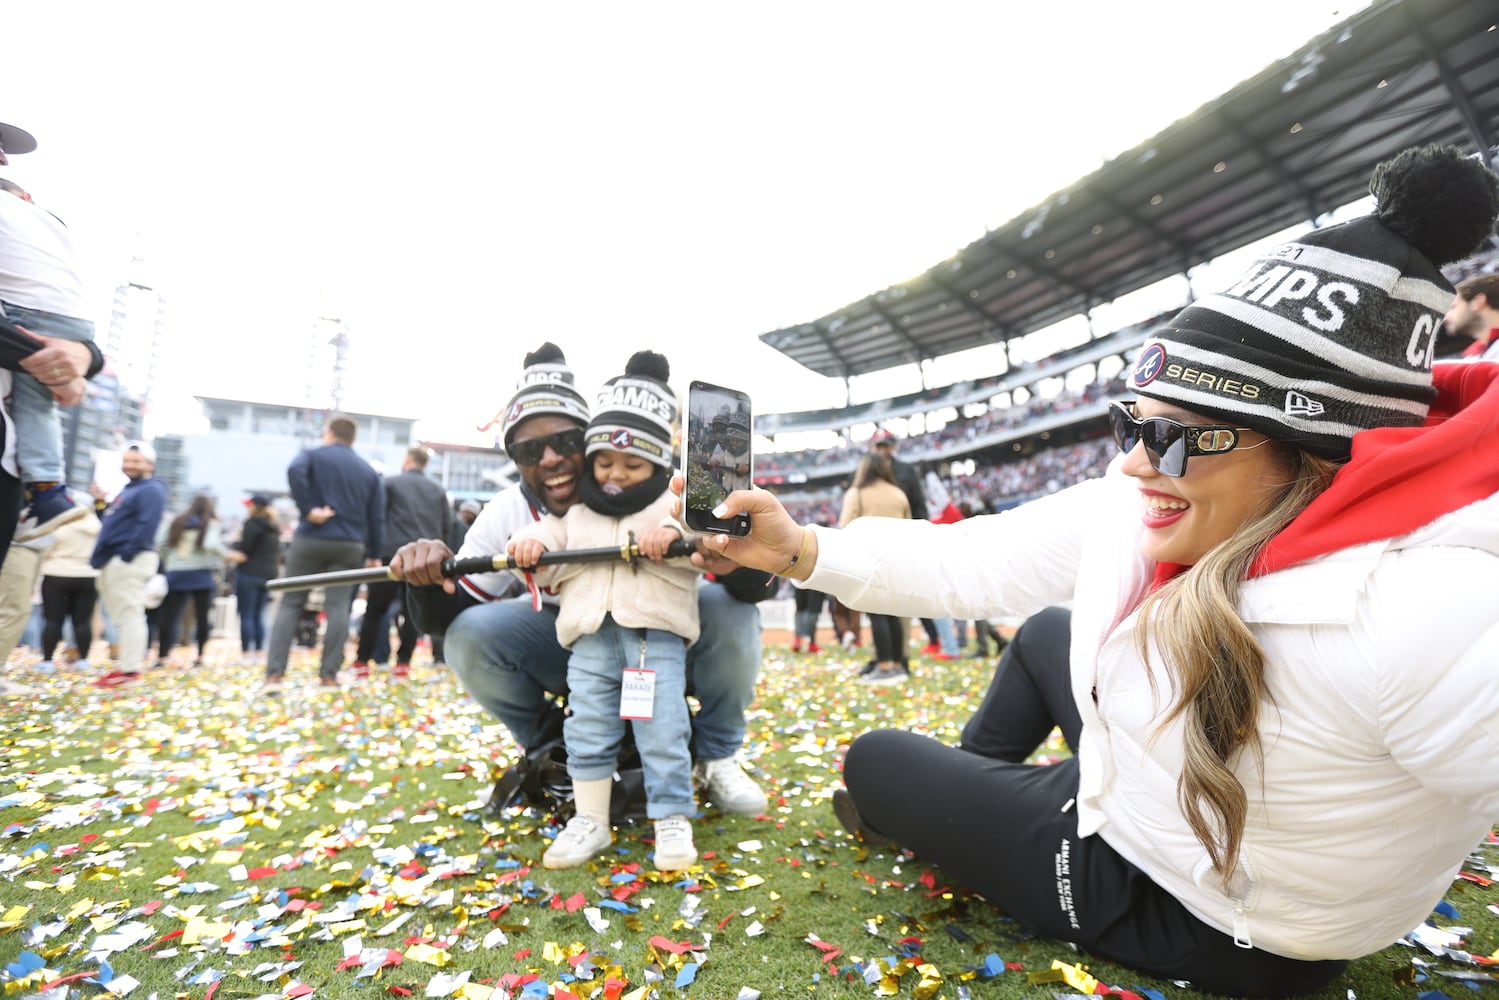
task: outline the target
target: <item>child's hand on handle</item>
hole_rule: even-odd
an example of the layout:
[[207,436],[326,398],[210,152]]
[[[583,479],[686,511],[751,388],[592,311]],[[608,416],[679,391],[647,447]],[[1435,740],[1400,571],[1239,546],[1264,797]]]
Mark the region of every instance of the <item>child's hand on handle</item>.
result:
[[[712,513],[715,517],[727,519],[742,513],[750,515],[751,530],[748,536],[737,538],[724,534],[699,535],[700,546],[708,551],[737,564],[799,579],[806,579],[815,563],[816,537],[811,531],[797,524],[773,494],[759,489],[733,491]],[[681,476],[673,476],[670,488],[678,497],[673,513],[680,515],[683,482]],[[695,564],[706,567],[707,560],[701,551],[692,557]]]
[[518,569],[529,569],[536,566],[542,554],[547,551],[543,543],[536,539],[512,539],[507,543],[506,552]]
[[675,529],[669,527],[661,526],[645,532],[637,538],[637,547],[639,554],[659,563],[663,560],[671,543],[682,537],[681,533]]

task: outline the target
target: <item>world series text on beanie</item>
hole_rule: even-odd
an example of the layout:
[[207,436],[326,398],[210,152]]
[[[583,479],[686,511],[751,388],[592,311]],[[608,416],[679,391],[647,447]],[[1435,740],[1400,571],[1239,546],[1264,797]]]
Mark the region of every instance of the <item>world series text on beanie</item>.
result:
[[670,376],[668,361],[663,355],[641,350],[630,358],[624,374],[608,381],[597,395],[594,415],[585,433],[585,457],[604,449],[636,454],[663,468],[670,468],[672,461],[672,436],[677,417],[676,396],[666,384]]
[[1375,214],[1307,234],[1260,257],[1241,280],[1221,293],[1200,298],[1155,332],[1138,353],[1129,384],[1137,393],[1260,432],[1329,459],[1347,458],[1353,435],[1371,427],[1421,425],[1434,395],[1431,370],[1437,336],[1454,292],[1438,268],[1475,251],[1492,229],[1499,210],[1499,179],[1481,163],[1449,147],[1426,146],[1405,151],[1376,167],[1370,189],[1378,204]]
[[517,383],[516,391],[503,413],[501,427],[503,444],[508,448],[515,428],[522,420],[541,415],[561,416],[574,420],[581,425],[586,425],[589,418],[588,404],[575,387],[573,373],[567,365],[562,351],[554,344],[547,342],[524,358],[525,368]]

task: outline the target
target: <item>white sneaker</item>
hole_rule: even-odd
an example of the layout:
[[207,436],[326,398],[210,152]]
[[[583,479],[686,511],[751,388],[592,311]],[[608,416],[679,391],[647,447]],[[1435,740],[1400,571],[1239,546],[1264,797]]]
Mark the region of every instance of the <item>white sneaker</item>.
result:
[[766,811],[768,802],[765,792],[746,773],[738,761],[733,757],[709,761],[699,761],[694,768],[694,779],[704,792],[704,797],[726,812],[750,816],[760,815]]
[[853,649],[857,642],[857,638],[852,631],[845,631],[841,638],[841,645],[844,650]]
[[656,845],[653,860],[655,867],[661,871],[676,871],[688,868],[697,862],[699,857],[693,838],[690,822],[686,816],[679,814],[656,820],[654,824]]
[[[552,844],[543,855],[543,866],[548,869],[560,869],[576,867],[594,858],[612,844],[612,833],[609,827],[582,815],[574,815],[554,839]],[[687,839],[690,846],[690,832]]]

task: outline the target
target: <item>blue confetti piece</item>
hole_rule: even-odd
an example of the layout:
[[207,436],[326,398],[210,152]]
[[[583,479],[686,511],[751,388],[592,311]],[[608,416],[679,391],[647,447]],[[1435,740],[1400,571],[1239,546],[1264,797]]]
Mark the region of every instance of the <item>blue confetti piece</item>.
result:
[[1164,994],[1157,990],[1142,987],[1136,985],[1132,987],[1132,991],[1149,1000],[1166,1000]]
[[525,984],[522,990],[522,996],[545,998],[549,996],[550,990],[550,986],[546,981],[537,979]]
[[36,953],[29,951],[22,951],[17,960],[6,967],[6,973],[12,979],[20,979],[44,967],[44,960]]
[[1446,994],[1440,991],[1417,992],[1417,1000],[1451,1000]]
[[622,871],[614,873],[609,880],[614,883],[630,883],[636,881],[639,877],[636,873]]
[[111,967],[107,961],[101,961],[98,973],[89,979],[107,987],[115,975]]
[[621,901],[610,899],[598,900],[598,906],[601,908],[606,908],[623,913],[633,913],[638,912],[638,908],[633,907]]
[[982,969],[983,975],[987,978],[991,978],[1002,974],[1006,971],[1004,962],[997,954],[991,953],[985,957]]
[[1446,900],[1442,900],[1437,903],[1432,911],[1452,919],[1460,919],[1459,911],[1450,903]]
[[699,963],[691,962],[685,964],[679,972],[675,980],[675,988],[681,988],[691,985],[695,978]]

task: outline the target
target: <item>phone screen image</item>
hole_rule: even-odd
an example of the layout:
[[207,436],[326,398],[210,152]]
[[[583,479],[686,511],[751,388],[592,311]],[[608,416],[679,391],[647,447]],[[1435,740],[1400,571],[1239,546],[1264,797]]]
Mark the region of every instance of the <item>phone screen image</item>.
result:
[[688,390],[683,456],[685,488],[684,495],[684,521],[691,530],[746,535],[749,531],[749,519],[746,514],[723,520],[710,514],[732,491],[751,488],[753,470],[751,440],[752,417],[749,397],[744,392],[694,380]]

